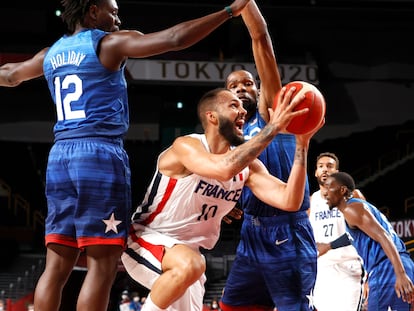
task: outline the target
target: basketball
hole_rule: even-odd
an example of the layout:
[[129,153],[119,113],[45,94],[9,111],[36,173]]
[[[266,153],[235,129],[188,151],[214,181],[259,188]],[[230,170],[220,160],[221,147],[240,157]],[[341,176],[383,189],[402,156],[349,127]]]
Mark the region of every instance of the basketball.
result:
[[[295,91],[292,98],[298,94],[304,94],[305,98],[295,107],[295,110],[300,110],[304,108],[309,108],[309,110],[306,114],[298,116],[292,119],[286,129],[289,133],[296,134],[303,134],[307,133],[311,131],[320,124],[325,116],[326,109],[326,105],[324,97],[320,91],[316,87],[310,83],[303,81],[291,81],[286,86],[287,90],[293,86],[297,87]],[[278,102],[279,93],[277,93],[274,99],[273,104],[273,109],[275,109]]]

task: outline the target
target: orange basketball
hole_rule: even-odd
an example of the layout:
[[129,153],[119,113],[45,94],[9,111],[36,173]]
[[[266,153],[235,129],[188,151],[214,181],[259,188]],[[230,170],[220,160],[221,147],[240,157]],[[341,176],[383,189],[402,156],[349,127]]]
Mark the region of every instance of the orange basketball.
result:
[[[295,108],[295,110],[300,110],[304,108],[309,108],[309,110],[306,114],[298,116],[292,119],[290,123],[287,127],[287,131],[293,134],[303,134],[307,133],[311,131],[320,124],[325,116],[326,109],[326,105],[325,100],[323,96],[319,90],[313,85],[307,82],[303,81],[294,81],[286,84],[287,90],[293,86],[297,87],[292,98],[298,94],[305,94],[304,100],[298,104]],[[277,93],[274,99],[273,106],[274,110],[277,104],[279,93]]]

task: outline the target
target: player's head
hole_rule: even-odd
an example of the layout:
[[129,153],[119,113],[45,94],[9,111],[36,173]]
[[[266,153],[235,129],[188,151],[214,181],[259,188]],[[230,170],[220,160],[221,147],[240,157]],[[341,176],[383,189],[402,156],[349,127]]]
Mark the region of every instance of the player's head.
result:
[[316,162],[315,175],[319,185],[323,186],[328,176],[333,173],[338,172],[339,168],[339,160],[337,156],[333,153],[329,152],[323,152],[317,156]]
[[325,186],[324,195],[327,200],[327,204],[331,209],[336,206],[340,206],[341,201],[347,200],[351,197],[353,192],[355,189],[355,184],[354,180],[351,175],[345,172],[337,172],[332,174],[326,179]]
[[241,100],[230,91],[224,88],[217,88],[204,94],[198,104],[198,115],[203,128],[206,133],[215,128],[221,136],[222,136],[232,145],[238,145],[244,142],[243,132],[243,128],[246,111],[243,107]]
[[259,90],[256,82],[252,74],[245,70],[238,70],[230,73],[227,78],[225,82],[225,87],[235,94],[238,98],[242,100],[244,108],[246,109],[248,114],[249,114],[256,110],[258,104]]
[[69,34],[73,34],[77,27],[81,26],[85,28],[94,28],[109,32],[118,31],[121,23],[120,19],[118,16],[118,5],[116,0],[62,0],[61,2],[64,8],[64,12],[62,14],[62,19],[67,25]]

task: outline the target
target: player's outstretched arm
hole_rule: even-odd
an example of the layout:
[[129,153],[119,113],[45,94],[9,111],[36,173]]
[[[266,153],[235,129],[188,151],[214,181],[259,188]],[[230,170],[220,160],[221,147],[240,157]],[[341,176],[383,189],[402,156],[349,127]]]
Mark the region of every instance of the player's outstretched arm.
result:
[[48,48],[44,48],[39,52],[31,58],[25,61],[16,63],[9,63],[3,64],[0,68],[0,86],[14,87],[25,81],[32,79],[37,78],[43,75],[43,60]]
[[121,31],[110,34],[104,42],[111,54],[115,54],[118,58],[123,57],[142,58],[161,54],[167,52],[181,50],[193,45],[204,38],[216,29],[226,21],[233,17],[239,16],[244,8],[250,0],[236,0],[228,6],[218,11],[205,16],[183,22],[163,30],[146,34],[136,31]]
[[396,294],[405,301],[411,303],[414,298],[414,286],[411,279],[407,275],[399,254],[392,240],[387,232],[380,225],[368,209],[364,208],[363,203],[359,202],[353,202],[348,204],[346,209],[342,210],[345,219],[349,226],[358,228],[374,240],[379,243],[393,266],[396,278],[395,287]]
[[243,10],[241,15],[252,40],[252,47],[255,65],[257,70],[260,82],[260,92],[258,109],[264,120],[268,121],[269,119],[268,108],[272,108],[274,98],[277,92],[282,88],[282,84],[275,55],[272,41],[266,21],[257,4],[254,0],[251,0]]

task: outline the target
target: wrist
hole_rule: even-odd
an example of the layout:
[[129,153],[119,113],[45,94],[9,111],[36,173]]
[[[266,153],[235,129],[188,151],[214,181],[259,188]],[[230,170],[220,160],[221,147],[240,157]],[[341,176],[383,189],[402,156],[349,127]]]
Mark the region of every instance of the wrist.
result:
[[232,18],[233,16],[233,12],[230,6],[227,6],[224,8],[227,13],[229,18]]
[[351,240],[352,238],[346,233],[340,236],[340,237],[333,241],[329,243],[331,249],[334,249],[351,245]]

